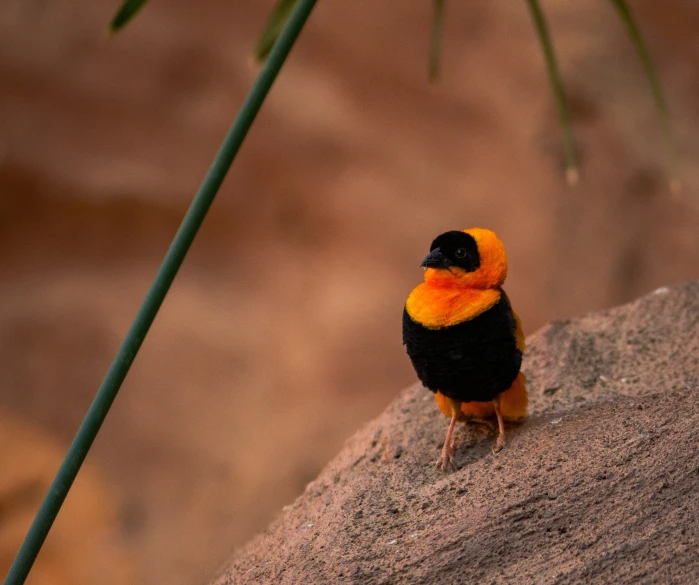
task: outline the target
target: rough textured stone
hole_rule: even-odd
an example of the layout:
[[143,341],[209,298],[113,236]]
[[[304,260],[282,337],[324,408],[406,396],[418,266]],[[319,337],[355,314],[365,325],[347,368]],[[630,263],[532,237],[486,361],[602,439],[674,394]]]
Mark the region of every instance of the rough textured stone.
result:
[[660,289],[630,304],[570,321],[551,323],[529,338],[524,368],[529,378],[533,410],[527,421],[510,430],[507,448],[495,456],[491,451],[494,438],[487,429],[474,425],[458,430],[457,472],[445,476],[433,469],[447,423],[426,391],[416,385],[404,391],[383,414],[351,438],[341,452],[268,529],[236,553],[214,582],[218,585],[233,583],[613,583],[695,583],[699,573],[699,454],[696,435],[699,418],[697,401],[699,304],[699,281],[667,289]]
[[[697,277],[699,218],[699,3],[688,0],[634,0],[632,7],[657,66],[677,134],[677,174],[684,184],[682,197],[669,197],[661,127],[636,52],[609,2],[545,2],[543,8],[552,33],[570,105],[582,180],[574,190],[565,186],[560,127],[541,52],[525,2],[481,0],[450,4],[445,23],[442,71],[437,84],[426,80],[432,1],[404,0],[390,2],[319,2],[243,146],[88,458],[123,499],[116,518],[139,564],[139,585],[188,585],[205,581],[235,548],[263,529],[285,504],[294,500],[358,427],[376,416],[415,376],[400,344],[399,314],[407,293],[422,279],[418,265],[433,237],[445,230],[478,225],[494,229],[506,244],[511,264],[506,288],[529,334],[548,321],[626,302],[661,285]],[[247,61],[273,0],[152,0],[122,32],[107,39],[104,30],[121,0],[4,0],[0,12],[0,409],[40,427],[66,450],[126,332],[187,207],[255,77]]]

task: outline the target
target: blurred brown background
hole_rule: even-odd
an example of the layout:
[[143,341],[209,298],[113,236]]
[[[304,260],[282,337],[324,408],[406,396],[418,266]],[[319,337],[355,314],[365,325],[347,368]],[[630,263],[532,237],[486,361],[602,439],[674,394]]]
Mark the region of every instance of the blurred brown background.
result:
[[[400,317],[405,296],[422,277],[419,263],[438,232],[478,225],[495,229],[507,245],[511,265],[507,289],[529,333],[547,321],[627,301],[658,286],[697,276],[699,212],[699,7],[691,0],[631,2],[661,73],[676,127],[683,195],[670,196],[658,117],[634,50],[610,2],[544,2],[570,99],[582,166],[582,183],[572,190],[564,185],[560,132],[540,49],[524,2],[482,0],[448,4],[441,81],[431,86],[426,79],[431,3],[426,0],[319,3],[254,126],[126,382],[38,563],[32,583],[204,583],[233,548],[258,531],[311,480],[354,430],[381,410],[415,376],[401,346]],[[159,265],[172,235],[255,76],[248,57],[272,2],[153,0],[122,34],[107,40],[104,31],[118,1],[5,0],[0,11],[0,531],[0,574],[4,574],[39,503]]]

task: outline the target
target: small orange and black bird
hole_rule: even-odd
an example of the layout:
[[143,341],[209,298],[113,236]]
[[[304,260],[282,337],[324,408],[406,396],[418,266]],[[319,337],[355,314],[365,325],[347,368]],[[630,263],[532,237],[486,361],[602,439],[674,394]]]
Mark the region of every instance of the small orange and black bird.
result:
[[451,421],[437,467],[445,471],[450,464],[456,469],[454,459],[455,443],[452,437],[456,422],[461,419],[485,422],[488,417],[496,416],[499,430],[494,453],[505,447],[504,420],[515,421],[527,415],[528,396],[524,377],[520,369],[525,344],[521,323],[502,287],[507,274],[507,263],[504,245],[492,230],[473,228],[462,231],[448,231],[438,236],[430,245],[430,252],[420,265],[425,268],[424,281],[409,294],[403,313],[403,341],[418,377],[425,387],[435,393],[438,406]]

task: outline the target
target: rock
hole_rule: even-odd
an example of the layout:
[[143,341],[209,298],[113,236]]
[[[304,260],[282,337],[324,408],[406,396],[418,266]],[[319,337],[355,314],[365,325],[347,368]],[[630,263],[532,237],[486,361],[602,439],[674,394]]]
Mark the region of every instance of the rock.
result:
[[525,361],[532,399],[532,414],[523,424],[510,428],[507,448],[495,456],[490,452],[495,438],[480,426],[461,427],[457,434],[459,471],[445,476],[433,468],[447,424],[429,393],[416,385],[405,390],[382,415],[354,435],[339,454],[266,531],[238,550],[213,582],[217,585],[236,583],[558,583],[694,583],[699,572],[699,474],[697,382],[699,375],[699,280],[669,289],[660,289],[632,303],[570,321],[551,323],[529,338]]
[[[407,294],[422,278],[419,263],[433,237],[442,231],[478,225],[495,229],[507,246],[511,267],[507,289],[529,333],[554,317],[621,304],[663,283],[695,278],[699,264],[699,107],[699,3],[688,0],[635,0],[632,7],[652,52],[676,129],[676,168],[684,194],[671,198],[660,124],[635,50],[608,2],[544,2],[568,96],[582,176],[575,190],[565,185],[560,124],[530,15],[521,1],[451,2],[446,16],[441,79],[429,84],[426,69],[432,2],[425,0],[319,2],[251,130],[87,459],[122,497],[125,538],[137,557],[142,585],[192,585],[213,574],[232,550],[263,529],[285,503],[293,501],[360,425],[376,416],[415,376],[401,346],[396,319]],[[15,412],[58,440],[62,457],[95,394],[188,206],[254,78],[248,59],[273,0],[150,1],[123,32],[105,39],[106,26],[121,0],[5,0],[0,7],[0,409]],[[552,390],[550,402],[556,408],[566,388]]]

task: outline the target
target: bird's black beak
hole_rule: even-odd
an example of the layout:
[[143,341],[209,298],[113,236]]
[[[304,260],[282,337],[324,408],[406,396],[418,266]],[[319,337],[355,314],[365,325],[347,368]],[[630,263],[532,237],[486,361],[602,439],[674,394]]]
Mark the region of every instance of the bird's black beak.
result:
[[452,262],[449,260],[441,253],[440,248],[434,248],[424,259],[421,264],[421,267],[430,268],[439,268],[446,269],[452,265]]

